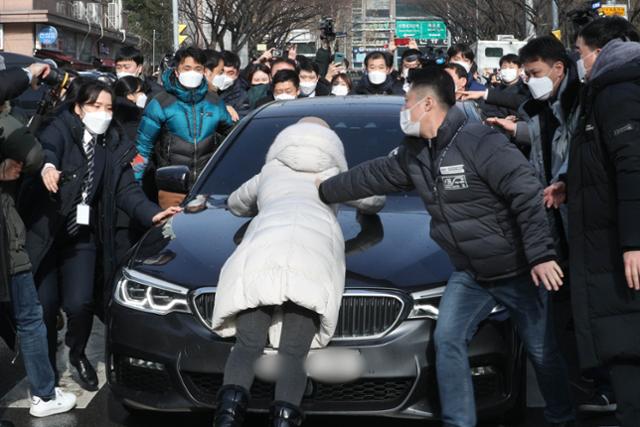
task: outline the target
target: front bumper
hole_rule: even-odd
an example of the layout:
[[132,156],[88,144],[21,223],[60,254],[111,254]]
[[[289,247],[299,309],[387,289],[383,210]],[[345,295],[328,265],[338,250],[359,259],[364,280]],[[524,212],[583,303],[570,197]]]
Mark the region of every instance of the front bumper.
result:
[[[136,311],[114,303],[110,306],[107,325],[107,353],[108,381],[115,396],[131,407],[162,411],[189,411],[214,408],[216,392],[222,384],[225,363],[233,344],[233,339],[222,339],[211,332],[192,315],[176,313],[162,316]],[[435,322],[429,319],[404,321],[383,338],[373,341],[342,341],[333,345],[359,350],[366,363],[366,370],[360,379],[346,384],[323,384],[310,379],[302,405],[307,414],[375,415],[414,418],[437,418],[439,404],[435,377],[432,335]],[[489,320],[482,324],[469,349],[471,367],[492,367],[475,371],[474,382],[478,410],[481,416],[499,414],[514,405],[520,385],[523,359],[521,347],[510,320]],[[265,411],[273,397],[274,385],[257,380],[251,390],[250,411]]]

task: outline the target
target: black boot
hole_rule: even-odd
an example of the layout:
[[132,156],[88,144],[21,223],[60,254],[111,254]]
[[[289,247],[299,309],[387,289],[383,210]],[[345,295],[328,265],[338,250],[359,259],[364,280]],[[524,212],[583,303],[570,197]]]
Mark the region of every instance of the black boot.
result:
[[97,375],[95,370],[84,354],[78,357],[70,354],[69,359],[70,364],[77,370],[78,375],[80,379],[80,384],[82,388],[88,391],[97,391],[99,383]]
[[216,411],[214,423],[214,427],[239,427],[243,424],[248,405],[249,393],[242,387],[234,385],[228,385],[222,387],[218,392],[216,402]]
[[276,401],[271,405],[270,412],[270,427],[288,427],[301,426],[304,419],[304,415],[300,408],[286,402]]

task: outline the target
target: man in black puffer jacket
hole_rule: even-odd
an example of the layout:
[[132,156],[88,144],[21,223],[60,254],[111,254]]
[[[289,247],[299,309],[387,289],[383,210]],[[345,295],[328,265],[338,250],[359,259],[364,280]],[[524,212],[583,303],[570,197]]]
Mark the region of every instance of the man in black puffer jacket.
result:
[[[622,427],[640,426],[640,53],[640,34],[626,19],[613,17],[597,19],[580,32],[576,44],[581,54],[586,83],[582,99],[583,112],[577,136],[572,140],[568,172],[569,248],[572,283],[572,302],[580,361],[583,369],[600,368],[610,374],[617,405],[617,415]],[[565,183],[557,183],[544,192],[557,207],[564,198]],[[560,187],[563,191],[562,199],[555,200],[552,196]]]
[[[542,202],[542,187],[525,157],[501,134],[484,125],[466,123],[463,113],[456,108],[453,81],[444,70],[430,66],[416,73],[406,99],[406,108],[401,114],[401,126],[408,137],[392,156],[369,161],[326,181],[319,186],[320,197],[328,204],[393,192],[417,190],[431,216],[431,236],[449,255],[456,269],[449,281],[439,307],[439,317],[435,333],[436,365],[444,426],[471,427],[477,425],[467,345],[478,325],[499,303],[507,308],[517,326],[535,370],[547,405],[545,415],[548,421],[559,426],[570,425],[574,417],[566,366],[558,350],[548,309],[548,290],[558,290],[562,283],[562,272],[555,260],[556,254]],[[535,287],[541,283],[547,288]]]

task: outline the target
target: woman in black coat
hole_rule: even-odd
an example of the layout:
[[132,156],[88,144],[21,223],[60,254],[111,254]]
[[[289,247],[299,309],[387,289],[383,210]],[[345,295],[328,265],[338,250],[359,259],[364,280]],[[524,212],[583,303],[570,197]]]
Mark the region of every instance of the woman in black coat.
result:
[[[73,108],[60,114],[39,136],[46,157],[41,179],[30,182],[23,194],[21,205],[27,229],[27,248],[30,256],[47,327],[51,363],[56,373],[56,315],[61,305],[68,317],[67,344],[70,348],[69,361],[78,371],[83,388],[97,390],[97,374],[85,356],[85,348],[91,332],[94,309],[93,303],[95,278],[98,273],[108,279],[115,268],[114,261],[115,246],[114,231],[116,208],[120,208],[145,226],[157,224],[181,210],[176,208],[163,211],[147,199],[134,178],[130,163],[136,153],[119,126],[111,125],[114,95],[110,87],[100,81],[93,81],[81,87]],[[102,265],[103,272],[97,271],[96,265]]]
[[137,77],[127,76],[118,80],[114,86],[114,91],[116,96],[116,100],[114,108],[114,118],[123,128],[129,140],[134,143],[137,137],[137,130],[145,107],[148,101],[146,93],[147,89],[147,84]]

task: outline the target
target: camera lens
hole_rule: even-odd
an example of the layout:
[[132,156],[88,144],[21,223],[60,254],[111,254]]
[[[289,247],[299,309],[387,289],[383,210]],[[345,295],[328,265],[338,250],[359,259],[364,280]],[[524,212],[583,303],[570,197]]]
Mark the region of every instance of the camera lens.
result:
[[51,68],[49,73],[47,77],[43,79],[43,82],[50,86],[54,87],[62,84],[68,80],[66,72],[53,68]]

